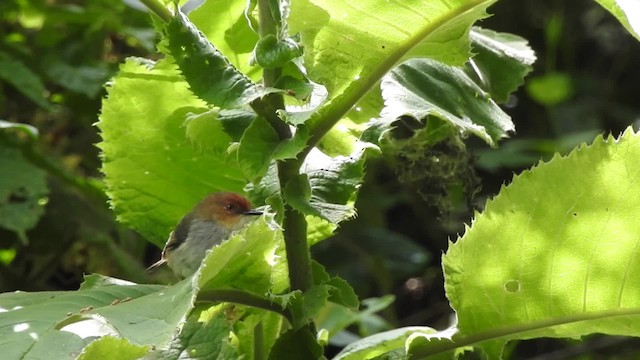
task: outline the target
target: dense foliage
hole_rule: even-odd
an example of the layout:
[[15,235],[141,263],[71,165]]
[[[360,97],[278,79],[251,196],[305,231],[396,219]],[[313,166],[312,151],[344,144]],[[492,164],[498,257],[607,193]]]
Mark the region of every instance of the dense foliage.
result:
[[[0,352],[11,358],[41,357],[99,359],[118,354],[118,358],[314,359],[449,358],[473,350],[493,358],[508,357],[516,340],[539,338],[574,338],[592,334],[637,336],[640,307],[635,222],[639,205],[635,160],[640,154],[638,135],[629,127],[621,136],[595,136],[598,128],[573,119],[594,104],[575,103],[581,90],[601,94],[588,82],[610,78],[559,70],[566,23],[559,7],[544,16],[545,68],[525,84],[528,98],[516,93],[537,59],[525,38],[490,29],[486,10],[495,1],[343,1],[208,0],[197,6],[144,0],[146,6],[98,1],[85,5],[20,2],[2,5],[6,31],[0,50],[0,77],[7,89],[3,106],[0,139],[0,178],[0,278],[4,290],[58,290],[47,292],[23,292],[0,294]],[[127,226],[158,247],[183,214],[207,193],[223,190],[247,193],[254,204],[267,205],[267,214],[210,251],[197,273],[179,282],[169,274],[144,274],[144,243]],[[528,109],[533,100],[561,136],[556,140],[516,139],[500,144],[519,127],[505,109]],[[477,201],[481,173],[528,166],[542,156],[547,161],[519,174],[486,203]],[[600,2],[636,38],[639,25],[628,2]],[[95,180],[98,154],[73,155],[98,141],[89,130],[101,97],[98,126],[102,181]],[[78,269],[106,275],[86,275],[78,291],[63,291]],[[437,242],[420,246],[394,229],[404,228],[404,234],[432,233]],[[625,108],[616,129],[624,129],[638,109]],[[441,296],[424,293],[443,287],[456,319]],[[601,8],[587,8],[584,20],[606,14]],[[439,279],[438,250],[447,250],[442,259],[444,287]],[[536,124],[524,124],[524,134],[535,134]],[[72,139],[74,131],[91,134],[85,140]],[[116,68],[121,52],[145,57],[128,57]],[[466,213],[479,209],[463,230]],[[144,11],[150,12],[154,29],[148,28]],[[403,315],[403,303],[416,310]],[[107,198],[119,221],[105,207]],[[20,103],[38,105],[26,112]],[[456,242],[443,242],[458,231]],[[152,280],[170,285],[142,285]],[[561,156],[585,139],[590,141]],[[153,36],[160,38],[154,55]],[[591,124],[600,118],[591,110]],[[411,204],[415,215],[405,216]]]

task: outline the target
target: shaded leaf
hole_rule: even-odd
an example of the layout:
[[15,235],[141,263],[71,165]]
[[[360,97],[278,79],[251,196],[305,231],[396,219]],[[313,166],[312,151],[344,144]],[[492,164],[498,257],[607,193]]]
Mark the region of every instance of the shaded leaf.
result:
[[307,326],[296,330],[290,330],[281,335],[276,342],[269,355],[268,360],[295,359],[306,359],[311,360],[320,359],[323,354],[323,348],[318,344],[314,335]]
[[282,67],[288,62],[302,55],[302,49],[291,38],[279,39],[274,35],[270,34],[263,37],[257,42],[252,59],[264,69],[270,69]]
[[66,89],[82,94],[90,98],[97,98],[102,91],[104,83],[111,74],[110,73],[106,63],[99,63],[94,66],[83,65],[81,66],[69,64],[50,56],[45,62],[48,64],[45,70],[48,77],[55,83]]
[[489,92],[494,100],[499,103],[506,102],[510,94],[523,84],[523,79],[532,69],[532,65],[536,59],[535,54],[524,38],[508,33],[501,33],[478,27],[473,27],[470,36],[475,54],[466,70],[470,77],[477,76],[479,85],[485,90]]
[[41,107],[47,110],[50,106],[50,103],[45,99],[44,95],[46,90],[42,81],[39,76],[32,71],[21,62],[13,58],[6,53],[0,52],[0,78],[13,86],[32,101]]
[[366,149],[358,149],[349,156],[339,156],[332,158],[325,155],[318,151],[312,152],[303,166],[303,171],[307,174],[311,188],[310,205],[316,209],[322,217],[336,224],[355,215],[354,205],[360,185],[364,175],[364,164]]
[[430,115],[449,122],[461,132],[474,134],[493,146],[498,140],[514,129],[510,117],[491,99],[489,95],[477,85],[459,68],[448,66],[430,59],[416,59],[410,60],[396,68],[384,78],[381,85],[385,104],[382,116],[386,121],[391,122],[404,115],[408,115],[420,120]]
[[175,60],[194,94],[209,104],[225,109],[237,108],[267,93],[259,86],[255,84],[241,72],[237,70],[219,50],[214,47],[202,33],[179,11],[165,27],[166,46],[167,50]]
[[89,339],[96,334],[93,327],[88,326],[90,322],[107,324],[110,329],[130,341],[139,344],[159,345],[169,340],[174,330],[191,307],[196,292],[188,280],[169,288],[158,285],[111,285],[76,291],[41,292],[31,293],[20,292],[0,294],[0,350],[7,359],[27,357],[42,358],[53,355],[57,359],[74,359],[87,344],[83,338]]
[[11,129],[15,129],[20,131],[27,135],[31,140],[35,140],[39,137],[39,132],[37,128],[28,124],[19,123],[2,120],[0,120],[0,130]]
[[340,353],[333,358],[333,360],[358,360],[371,359],[376,356],[400,349],[404,349],[405,343],[408,338],[415,334],[435,334],[437,331],[428,327],[419,327],[410,327],[400,328],[377,334],[364,338],[353,343],[344,348]]
[[46,181],[46,173],[26,160],[18,149],[5,146],[0,143],[0,168],[6,176],[0,176],[0,227],[16,232],[22,240],[26,242],[25,232],[35,226],[44,211],[44,205],[49,191]]
[[596,0],[596,2],[609,11],[636,39],[640,40],[640,9],[637,2],[632,0]]
[[211,314],[205,314],[203,320],[198,312],[191,315],[177,336],[172,340],[167,349],[162,349],[154,352],[145,357],[146,360],[173,360],[182,359],[186,360],[203,359],[232,359],[241,357],[233,346],[229,342],[229,333],[232,328],[223,311],[218,311]]
[[259,178],[265,175],[272,160],[272,156],[279,144],[280,139],[278,135],[266,119],[258,116],[248,127],[242,137],[238,151],[238,159],[243,168],[245,174],[248,178],[253,179]]

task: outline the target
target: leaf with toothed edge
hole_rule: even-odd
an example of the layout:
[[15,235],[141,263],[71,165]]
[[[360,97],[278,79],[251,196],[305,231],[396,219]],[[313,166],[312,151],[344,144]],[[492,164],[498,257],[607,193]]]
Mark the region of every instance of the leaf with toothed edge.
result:
[[474,345],[486,352],[490,358],[500,358],[504,345],[511,340],[544,337],[559,337],[576,338],[595,333],[630,336],[640,336],[640,278],[632,275],[639,272],[637,222],[640,212],[640,169],[636,165],[640,152],[640,136],[630,128],[618,138],[600,136],[589,146],[583,145],[564,157],[558,156],[516,176],[510,185],[503,187],[497,196],[489,201],[481,214],[477,214],[463,236],[450,246],[443,258],[446,294],[458,318],[458,331],[452,338],[456,344],[433,341],[408,344],[411,353],[418,357],[425,357],[461,345]]
[[514,126],[509,116],[490,98],[489,94],[480,88],[462,69],[446,65],[430,59],[413,59],[402,64],[393,70],[383,78],[381,86],[385,105],[381,116],[386,122],[391,123],[401,116],[408,115],[422,121],[426,116],[435,116],[450,123],[462,133],[471,133],[493,146],[510,131],[514,130]]
[[326,220],[333,224],[337,224],[356,215],[354,205],[357,192],[364,175],[364,164],[366,148],[361,148],[353,152],[351,156],[344,156],[330,157],[314,148],[303,165],[303,173],[296,177],[286,184],[282,194],[286,202],[304,214],[318,217]]
[[166,49],[175,60],[194,94],[212,105],[225,109],[238,108],[270,92],[254,83],[242,73],[236,69],[222,53],[216,49],[185,15],[179,11],[164,28],[164,34],[166,42]]
[[[222,149],[229,145],[227,137],[207,138],[206,142],[202,141],[206,134],[197,133],[188,135],[188,114],[203,114],[207,109],[206,104],[195,96],[169,58],[155,62],[131,57],[120,66],[120,71],[107,88],[108,96],[104,99],[98,127],[103,141],[97,145],[102,150],[103,162],[102,169],[107,187],[107,191],[119,220],[131,226],[156,245],[163,246],[170,231],[191,208],[207,194],[218,191],[240,192],[247,181],[243,175],[239,164],[234,159],[213,154],[202,149]],[[218,117],[227,133],[234,139],[242,130],[243,125],[251,121],[250,113],[237,110],[220,110]]]

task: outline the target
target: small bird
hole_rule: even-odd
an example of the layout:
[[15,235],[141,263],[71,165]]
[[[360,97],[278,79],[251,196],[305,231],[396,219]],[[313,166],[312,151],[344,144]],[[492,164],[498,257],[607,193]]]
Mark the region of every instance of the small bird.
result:
[[210,194],[198,203],[191,211],[184,216],[176,227],[170,234],[169,238],[162,252],[161,259],[150,266],[147,270],[153,269],[165,263],[180,277],[184,278],[196,272],[204,258],[207,250],[227,239],[233,232],[242,228],[256,216],[262,215],[262,212],[252,208],[248,200],[239,194],[224,192]]

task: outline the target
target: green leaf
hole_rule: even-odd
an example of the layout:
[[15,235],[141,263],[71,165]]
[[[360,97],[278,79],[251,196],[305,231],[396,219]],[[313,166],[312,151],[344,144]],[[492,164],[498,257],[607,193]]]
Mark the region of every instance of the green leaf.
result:
[[34,293],[19,292],[0,294],[0,350],[5,358],[9,359],[29,357],[38,358],[53,356],[57,359],[74,359],[92,336],[102,335],[106,333],[123,337],[136,344],[158,346],[170,340],[174,330],[192,307],[196,289],[188,279],[171,287],[156,285],[108,285],[77,291],[38,292]]
[[311,79],[326,86],[332,99],[335,95],[352,96],[352,92],[366,92],[373,84],[402,59],[415,56],[430,57],[449,64],[462,65],[469,57],[468,31],[472,23],[485,16],[485,10],[493,1],[466,0],[419,2],[414,2],[407,6],[401,6],[381,0],[363,0],[346,2],[336,0],[292,1],[289,23],[292,33],[300,32],[305,52],[305,62]]
[[0,143],[0,168],[6,176],[0,176],[0,227],[16,232],[23,241],[27,241],[25,232],[35,225],[44,212],[44,206],[49,191],[46,182],[46,173],[26,160],[18,149],[7,147]]
[[261,38],[257,43],[254,52],[253,58],[258,65],[265,69],[270,69],[282,67],[288,62],[302,55],[302,50],[291,38],[279,39],[274,35],[269,34],[266,36]]
[[469,29],[474,22],[486,16],[485,10],[494,0],[467,0],[416,2],[403,6],[383,0],[362,0],[346,2],[337,0],[300,1],[292,2],[290,22],[292,32],[301,34],[301,42],[305,49],[305,62],[310,80],[326,86],[330,100],[317,111],[308,122],[312,134],[317,130],[327,131],[327,124],[335,123],[351,110],[350,119],[358,123],[362,123],[379,114],[381,102],[379,96],[373,92],[365,96],[372,89],[376,88],[381,78],[403,60],[415,57],[428,57],[452,65],[461,65],[469,59]]
[[111,358],[116,354],[118,359],[125,360],[135,360],[140,358],[147,354],[150,349],[146,346],[140,346],[132,344],[126,339],[120,339],[110,336],[106,336],[93,342],[86,347],[78,357],[77,360],[99,360]]
[[[636,220],[640,214],[640,191],[637,185],[640,169],[634,165],[640,154],[640,136],[629,128],[619,139],[598,137],[591,146],[583,145],[565,157],[556,156],[551,160],[519,175],[493,199],[488,202],[482,214],[477,214],[471,226],[455,244],[451,244],[443,259],[446,293],[458,317],[458,332],[449,348],[476,343],[492,357],[498,358],[505,343],[511,340],[544,337],[568,337],[575,338],[594,333],[617,335],[640,336],[638,321],[640,317],[640,278],[632,275],[640,271],[640,264],[637,260],[637,237]],[[414,353],[417,357],[431,355],[444,350],[445,345],[436,341],[418,347]]]
[[292,313],[294,322],[292,323],[294,329],[298,329],[306,325],[315,318],[323,307],[327,304],[329,296],[329,290],[328,286],[322,285],[314,285],[302,294],[299,290],[294,291],[292,296],[289,299],[289,303],[287,307]]
[[242,165],[247,177],[254,179],[263,177],[267,172],[272,161],[295,158],[306,146],[309,136],[308,128],[304,126],[299,127],[292,138],[282,142],[273,128],[265,118],[257,117],[249,126],[242,137],[238,151],[238,160]]
[[535,54],[524,38],[508,33],[500,33],[474,26],[470,34],[473,50],[475,54],[466,70],[470,77],[478,76],[478,83],[484,90],[488,91],[496,102],[503,103],[507,101],[509,95],[523,84],[523,79],[532,69],[532,65],[536,59]]
[[353,289],[348,282],[338,276],[333,277],[325,284],[329,286],[329,293],[330,295],[328,300],[332,302],[346,307],[353,310],[357,310],[360,304],[358,297]]
[[307,241],[310,247],[311,246],[329,237],[333,234],[337,227],[337,225],[332,223],[329,221],[322,218],[310,215],[306,215],[305,218],[307,222]]
[[366,148],[362,148],[355,151],[349,156],[339,156],[332,158],[325,155],[318,151],[312,152],[303,166],[303,171],[307,174],[311,188],[311,194],[310,205],[318,211],[321,217],[335,224],[356,215],[354,205],[360,185],[364,176],[364,165]]
[[381,355],[394,350],[403,349],[406,341],[411,336],[417,334],[423,334],[430,335],[438,332],[430,327],[416,327],[410,327],[400,328],[380,333],[364,338],[353,343],[344,348],[340,353],[333,358],[333,360],[357,360],[372,359],[377,356]]
[[20,131],[28,136],[32,141],[37,139],[39,135],[38,129],[33,126],[26,124],[6,121],[4,120],[0,120],[0,130],[11,129],[15,129]]
[[359,311],[353,311],[344,306],[333,303],[328,303],[321,311],[316,318],[316,323],[319,328],[327,330],[334,341],[337,334],[353,324],[358,323],[363,324],[373,317],[376,313],[387,308],[394,302],[395,298],[393,295],[386,295],[379,298],[369,298],[362,301],[363,308]]
[[[150,241],[160,246],[164,245],[169,233],[182,217],[199,201],[211,192],[220,191],[240,192],[246,181],[239,165],[227,158],[200,151],[185,134],[184,124],[188,113],[201,113],[206,110],[205,104],[193,95],[172,64],[165,60],[156,63],[130,58],[121,68],[108,90],[108,96],[103,102],[102,113],[98,123],[103,141],[97,145],[102,149],[103,167],[108,194],[120,220],[143,234]],[[227,138],[220,138],[220,143],[207,143],[210,147],[221,148],[229,145]]]
[[[336,224],[355,215],[354,203],[357,196],[357,191],[364,175],[364,165],[366,149],[359,149],[350,156],[329,157],[316,150],[312,151],[311,155],[303,168],[303,173],[296,177],[286,185],[284,191],[288,201],[297,209],[306,214],[308,238],[308,244],[312,245],[330,236],[336,228]],[[279,181],[276,167],[272,164],[267,173],[257,185],[251,184],[246,188],[252,203],[268,203],[277,209],[282,203],[282,195],[279,188]],[[311,194],[308,192],[311,185]]]
[[276,342],[269,355],[268,360],[297,359],[313,360],[320,359],[323,355],[323,349],[317,342],[315,336],[307,326],[296,330],[290,330],[281,335]]
[[[282,317],[275,313],[253,308],[246,308],[246,313],[241,320],[234,323],[233,328],[233,333],[237,336],[238,344],[238,353],[247,355],[249,359],[253,356],[253,359],[264,359],[271,349],[280,335],[283,321]],[[256,345],[261,354],[256,354]],[[259,346],[262,342],[262,347]],[[265,355],[261,357],[258,355]]]
[[44,95],[46,90],[42,81],[39,76],[32,71],[20,61],[13,59],[10,55],[0,52],[0,79],[10,84],[36,104],[42,108],[47,109],[50,107],[50,103],[45,99]]
[[211,313],[203,312],[202,314],[195,312],[188,319],[177,336],[172,340],[167,349],[159,350],[144,358],[148,360],[173,360],[182,359],[186,360],[205,359],[236,359],[240,357],[235,347],[230,344],[229,334],[231,330],[231,325],[222,311],[216,311]]
[[128,281],[111,277],[98,274],[90,274],[88,275],[84,275],[84,280],[80,286],[79,290],[87,290],[100,288],[108,286],[119,285],[126,286],[131,285],[135,285],[137,284]]
[[254,83],[241,72],[237,70],[221,52],[212,45],[209,40],[179,11],[166,26],[164,32],[167,50],[175,60],[194,94],[211,105],[226,109],[238,108],[267,93],[264,89]]
[[52,56],[50,56],[43,61],[47,64],[45,69],[47,76],[55,83],[66,89],[82,94],[93,99],[97,98],[103,89],[103,85],[110,75],[111,75],[106,63],[99,63],[94,66],[82,65],[83,66],[72,65]]
[[329,293],[329,297],[328,300],[335,303],[346,307],[353,310],[357,310],[360,304],[358,298],[353,289],[346,281],[337,276],[331,277],[326,271],[323,265],[322,265],[316,261],[312,260],[311,265],[312,268],[313,284],[318,285],[327,285]]
[[201,290],[212,289],[218,289],[230,287],[250,292],[262,296],[268,292],[281,292],[288,286],[288,278],[286,270],[286,256],[282,253],[284,249],[283,237],[281,230],[273,230],[278,227],[273,223],[273,219],[262,216],[227,240],[214,247],[203,263],[199,282]]
[[249,60],[258,38],[257,34],[250,26],[247,20],[251,16],[244,16],[245,8],[249,3],[245,0],[207,0],[196,9],[189,13],[189,17],[197,27],[221,53],[225,55],[237,69],[255,81],[260,81],[262,74],[262,69],[258,66],[250,66]]
[[630,0],[595,0],[598,3],[616,17],[621,24],[626,28],[628,32],[632,34],[636,39],[640,40],[640,9],[636,1]]
[[220,108],[214,108],[203,113],[190,113],[186,115],[185,128],[186,126],[186,136],[192,141],[195,146],[203,151],[207,151],[219,155],[224,155],[224,154],[232,140],[230,136],[225,131],[224,126],[220,118]]
[[292,138],[282,142],[280,142],[274,151],[273,158],[274,160],[278,160],[293,159],[306,147],[308,140],[310,136],[308,127],[302,125],[297,128],[295,133]]
[[526,89],[529,96],[534,100],[544,106],[554,106],[567,101],[573,96],[574,88],[573,82],[570,73],[553,72],[547,74],[531,78],[526,85]]
[[514,129],[510,117],[491,99],[489,95],[471,80],[462,69],[445,65],[436,61],[428,59],[415,59],[406,62],[396,68],[384,78],[381,85],[385,104],[382,116],[386,121],[391,122],[404,115],[408,115],[420,120],[430,115],[435,116],[452,124],[462,132],[476,135],[491,145],[495,145],[498,140]]
[[305,214],[312,214],[317,216],[321,216],[320,212],[310,204],[311,194],[311,189],[308,178],[306,174],[299,174],[289,179],[283,191],[283,196],[287,203],[288,204],[298,211]]
[[260,178],[265,175],[272,160],[272,156],[278,145],[280,140],[276,132],[266,119],[258,116],[249,126],[246,130],[241,140],[237,156],[246,176],[251,179]]

